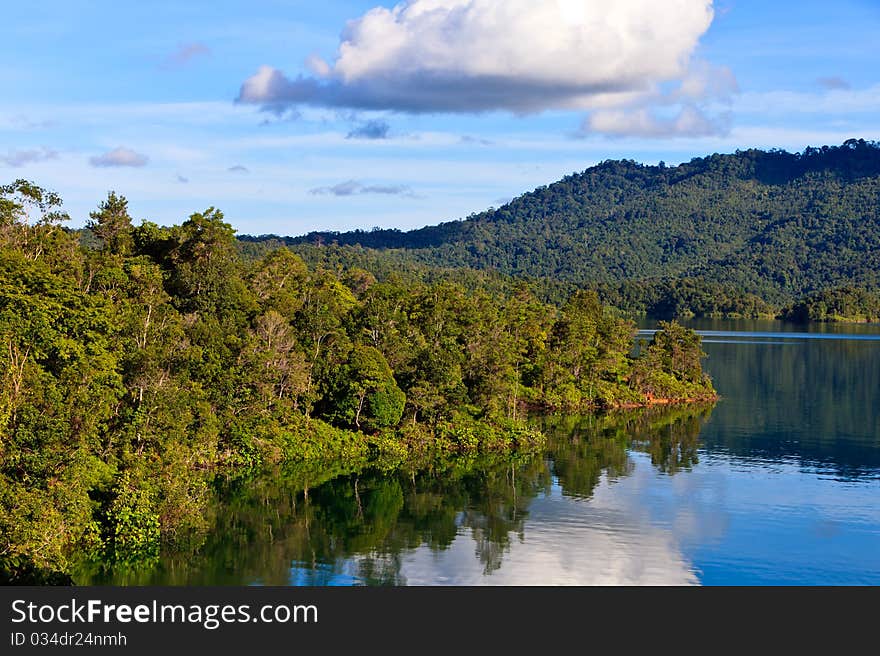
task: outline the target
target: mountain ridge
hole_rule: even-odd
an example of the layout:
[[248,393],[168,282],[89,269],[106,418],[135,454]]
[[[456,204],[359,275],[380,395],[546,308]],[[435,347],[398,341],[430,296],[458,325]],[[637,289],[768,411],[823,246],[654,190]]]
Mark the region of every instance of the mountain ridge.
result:
[[398,230],[314,232],[298,237],[240,237],[244,242],[275,238],[298,250],[328,245],[367,250],[388,261],[440,267],[485,269],[516,277],[547,278],[580,287],[694,279],[732,287],[777,306],[835,286],[880,289],[880,144],[853,138],[838,146],[809,147],[802,152],[751,149],[699,157],[675,166],[641,164],[632,160],[609,160],[525,193],[505,205],[460,219],[405,232]]

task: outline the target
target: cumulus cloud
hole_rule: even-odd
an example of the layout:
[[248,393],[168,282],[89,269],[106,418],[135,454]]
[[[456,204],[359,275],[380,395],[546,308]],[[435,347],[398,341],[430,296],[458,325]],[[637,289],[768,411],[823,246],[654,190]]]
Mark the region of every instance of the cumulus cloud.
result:
[[656,92],[658,85],[686,79],[695,47],[713,20],[712,0],[617,0],[613,2],[601,0],[407,0],[390,9],[377,7],[348,23],[332,64],[312,55],[307,63],[310,74],[289,75],[265,65],[243,83],[237,101],[256,104],[275,112],[301,105],[370,110],[392,110],[411,113],[509,111],[522,114],[554,109],[589,109],[626,106]]
[[346,138],[351,139],[383,140],[388,138],[390,127],[387,122],[380,120],[370,120],[358,126],[349,132]]
[[37,149],[15,150],[8,151],[6,155],[0,157],[0,162],[7,166],[16,168],[24,166],[28,164],[45,161],[57,158],[58,154],[56,151],[44,147]]
[[94,156],[89,159],[90,164],[95,167],[144,167],[150,159],[146,156],[128,148],[122,147],[118,147],[99,156]]
[[211,51],[205,44],[198,42],[181,44],[175,51],[166,58],[163,64],[163,68],[170,69],[174,69],[184,67],[198,57],[210,55]]
[[321,187],[310,190],[310,193],[314,195],[329,195],[339,197],[345,197],[368,194],[389,195],[394,195],[415,198],[417,197],[409,186],[405,185],[366,185],[354,180],[350,180],[333,186],[325,187]]

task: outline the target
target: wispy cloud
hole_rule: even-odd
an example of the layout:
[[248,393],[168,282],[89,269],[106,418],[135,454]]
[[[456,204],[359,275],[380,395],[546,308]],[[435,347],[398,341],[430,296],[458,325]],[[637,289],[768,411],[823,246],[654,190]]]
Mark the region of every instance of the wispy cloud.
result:
[[56,151],[43,147],[38,149],[16,150],[11,150],[5,155],[0,157],[0,162],[7,166],[17,168],[30,164],[58,158],[58,154]]
[[42,119],[36,120],[24,115],[18,114],[9,118],[8,121],[9,125],[17,129],[26,130],[39,130],[49,128],[55,125],[54,121],[46,120]]
[[351,139],[383,140],[388,138],[390,127],[388,123],[382,120],[370,120],[358,126],[350,131],[346,138]]
[[828,116],[843,116],[862,113],[866,114],[880,112],[880,83],[866,88],[827,88],[814,92],[792,91],[744,92],[733,102],[733,108],[738,114],[747,113],[761,114],[764,118],[769,115],[814,114]]
[[211,52],[210,48],[204,44],[199,42],[192,42],[179,45],[175,51],[166,57],[162,64],[162,69],[179,69],[189,64],[194,60],[200,57],[210,56]]
[[338,197],[346,197],[369,194],[401,196],[411,198],[419,198],[408,185],[366,185],[355,180],[349,180],[332,186],[321,187],[310,190],[311,195],[328,195]]
[[490,146],[495,145],[493,141],[487,139],[475,137],[469,135],[465,135],[460,138],[460,143],[465,144],[477,145],[486,146]]
[[90,164],[95,167],[144,167],[150,159],[146,156],[128,148],[122,147],[118,147],[99,156],[94,156],[89,159]]
[[822,87],[829,90],[848,90],[852,88],[850,83],[842,77],[836,76],[832,76],[830,77],[821,77],[817,79],[817,83]]
[[602,110],[592,113],[584,122],[581,134],[599,133],[611,136],[630,136],[652,138],[675,137],[703,137],[726,133],[730,127],[722,122],[724,118],[710,117],[695,107],[688,105],[672,116],[661,116],[649,109],[625,110]]

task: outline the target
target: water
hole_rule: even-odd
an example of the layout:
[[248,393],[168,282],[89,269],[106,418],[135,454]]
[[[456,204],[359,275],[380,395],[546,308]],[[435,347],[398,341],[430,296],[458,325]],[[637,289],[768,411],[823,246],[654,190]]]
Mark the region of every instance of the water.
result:
[[538,418],[552,439],[548,452],[538,457],[456,462],[427,471],[363,472],[334,476],[293,468],[246,480],[219,482],[207,532],[188,547],[167,548],[157,563],[136,569],[81,573],[80,582],[127,584],[375,585],[736,584],[880,585],[880,329],[876,326],[812,326],[808,329],[770,322],[704,322],[691,324],[705,335],[706,366],[722,398],[714,407],[667,409],[598,418]]

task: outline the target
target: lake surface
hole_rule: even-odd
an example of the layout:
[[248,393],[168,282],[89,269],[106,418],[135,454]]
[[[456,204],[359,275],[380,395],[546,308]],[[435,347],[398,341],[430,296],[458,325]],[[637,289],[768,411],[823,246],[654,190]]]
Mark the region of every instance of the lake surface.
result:
[[824,585],[880,584],[880,326],[797,326],[771,322],[700,321],[689,324],[704,335],[705,365],[722,397],[714,407],[661,409],[596,418],[537,418],[552,439],[546,454],[533,457],[460,461],[431,471],[370,472],[329,474],[292,468],[244,480],[219,482],[209,520],[212,530],[189,549],[168,550],[157,563],[137,570],[81,573],[78,582],[105,584],[404,585],[706,584],[711,585],[801,584]]

